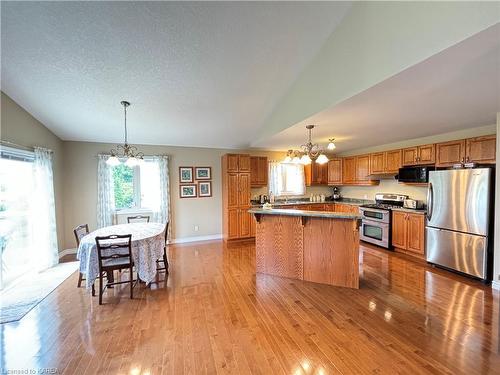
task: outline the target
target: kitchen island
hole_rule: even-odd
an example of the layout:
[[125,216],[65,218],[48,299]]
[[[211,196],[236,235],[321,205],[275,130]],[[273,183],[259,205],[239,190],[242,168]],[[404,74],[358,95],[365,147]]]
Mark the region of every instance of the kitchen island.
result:
[[260,273],[338,286],[353,288],[359,288],[359,229],[361,218],[360,214],[337,212],[312,211],[289,209],[271,209],[253,208],[248,211],[254,215],[257,223],[256,228],[256,272]]

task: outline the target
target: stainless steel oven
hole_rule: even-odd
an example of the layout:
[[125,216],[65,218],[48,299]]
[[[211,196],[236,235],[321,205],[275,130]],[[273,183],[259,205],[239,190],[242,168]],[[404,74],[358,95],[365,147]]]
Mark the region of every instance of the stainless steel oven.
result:
[[385,248],[390,248],[390,210],[376,208],[360,207],[360,212],[362,216],[362,224],[360,232],[360,239],[364,241],[372,243]]

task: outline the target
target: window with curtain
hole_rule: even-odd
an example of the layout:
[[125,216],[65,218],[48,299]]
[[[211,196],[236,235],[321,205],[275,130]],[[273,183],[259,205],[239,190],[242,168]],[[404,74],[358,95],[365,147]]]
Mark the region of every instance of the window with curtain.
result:
[[285,163],[271,162],[269,167],[270,191],[276,196],[300,196],[305,194],[305,185],[304,166],[301,164]]
[[98,166],[98,210],[97,217],[98,227],[113,225],[113,216],[117,210],[147,209],[153,212],[152,221],[166,223],[170,217],[170,198],[168,164],[168,156],[156,156],[148,157],[138,166],[130,168],[124,164],[116,166],[109,166],[106,162],[108,155],[99,155]]
[[2,146],[0,152],[0,251],[2,255],[0,269],[0,289],[4,288],[18,278],[34,270],[40,271],[53,266],[58,263],[58,253],[55,212],[52,163],[52,151],[41,148],[35,148],[34,152],[22,150],[10,147]]

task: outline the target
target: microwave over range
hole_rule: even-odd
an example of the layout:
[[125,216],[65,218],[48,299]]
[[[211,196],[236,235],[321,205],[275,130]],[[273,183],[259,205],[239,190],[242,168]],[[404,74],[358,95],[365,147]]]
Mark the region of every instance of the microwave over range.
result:
[[431,170],[435,170],[435,167],[423,166],[425,167],[419,166],[412,167],[404,167],[399,169],[398,177],[397,178],[399,182],[412,183],[427,183],[429,180],[429,173]]

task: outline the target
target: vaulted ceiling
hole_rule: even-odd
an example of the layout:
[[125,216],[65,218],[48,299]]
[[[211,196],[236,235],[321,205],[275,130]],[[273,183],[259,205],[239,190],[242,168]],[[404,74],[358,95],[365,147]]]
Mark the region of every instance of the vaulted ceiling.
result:
[[115,142],[122,140],[123,117],[120,101],[125,99],[133,103],[128,111],[129,141],[135,143],[214,147],[234,147],[247,146],[256,130],[304,67],[314,56],[348,11],[350,4],[338,2],[307,3],[225,2],[212,3],[170,2],[1,2],[2,50],[2,90],[64,140]]
[[339,152],[492,123],[496,112],[500,111],[500,23],[500,4],[401,3],[295,2],[29,2],[2,1],[1,6],[1,85],[3,91],[64,140],[119,142],[123,140],[123,110],[119,102],[124,99],[133,103],[128,112],[129,138],[130,143],[229,148],[255,147],[281,150],[298,146],[306,139],[305,124],[316,123],[315,139],[321,141],[336,136]]

